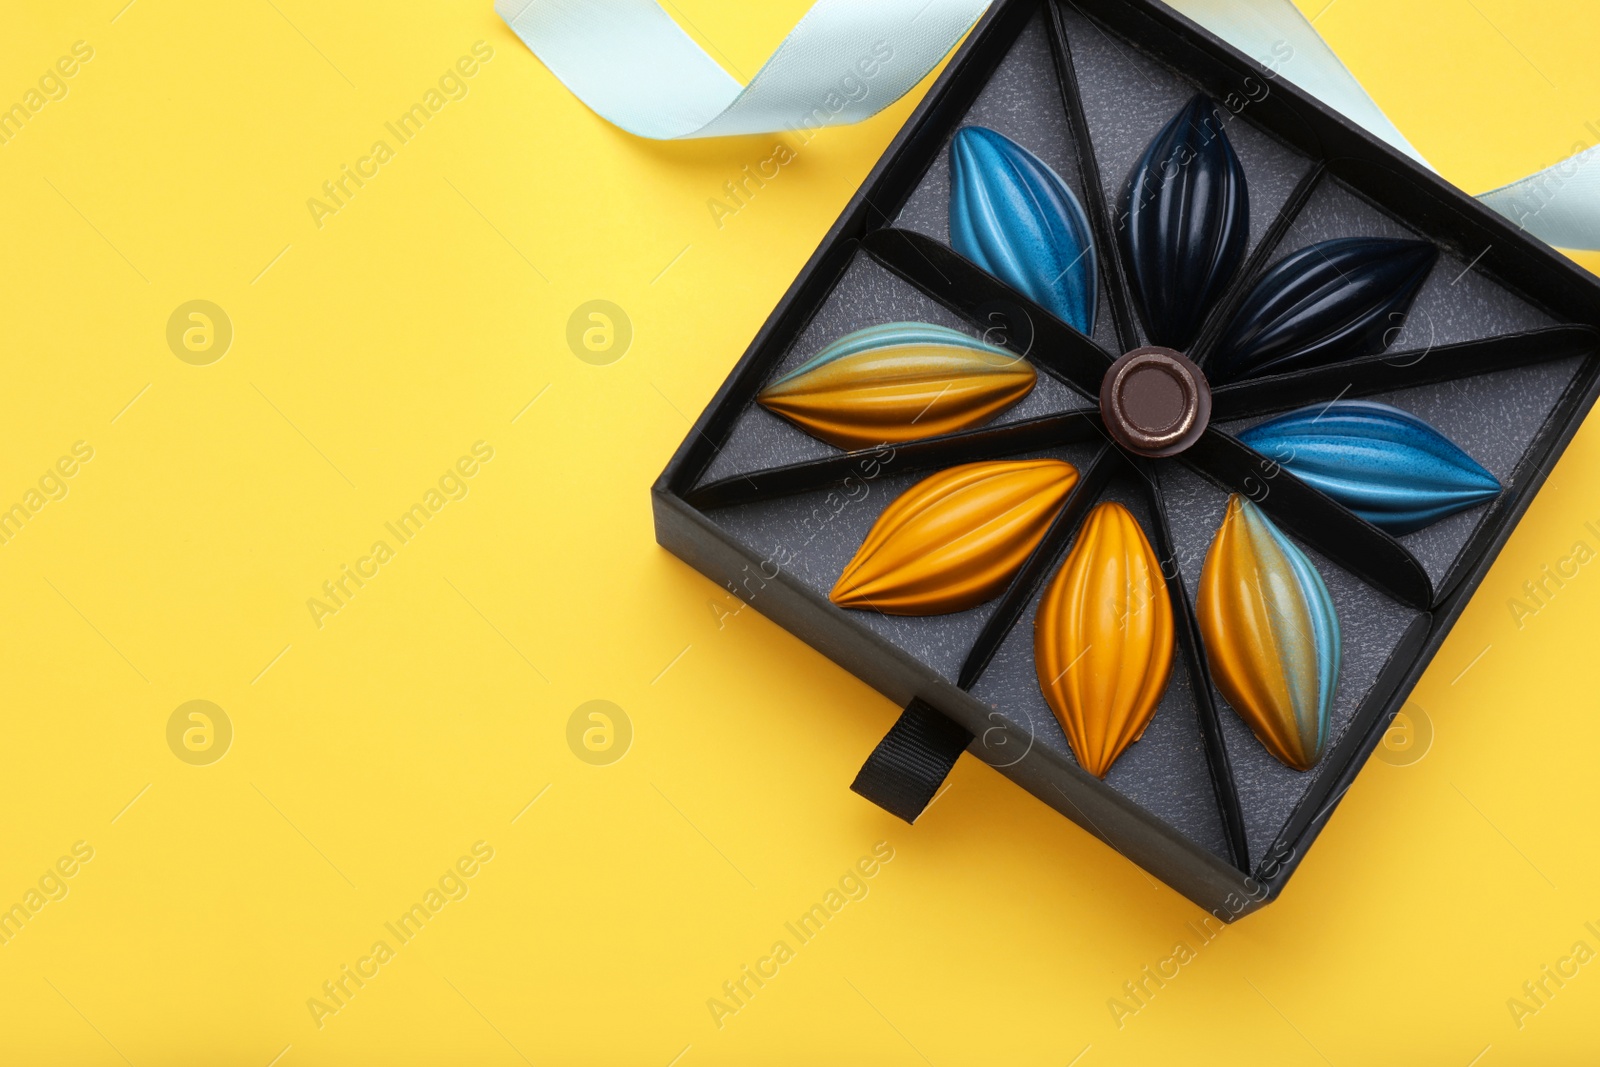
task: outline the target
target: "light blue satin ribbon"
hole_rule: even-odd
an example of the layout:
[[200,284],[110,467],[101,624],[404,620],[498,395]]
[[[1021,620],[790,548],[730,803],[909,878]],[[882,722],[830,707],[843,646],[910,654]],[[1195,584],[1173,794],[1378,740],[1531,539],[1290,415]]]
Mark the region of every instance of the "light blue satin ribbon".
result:
[[853,123],[872,116],[912,89],[968,30],[988,5],[988,0],[818,0],[747,85],[742,88],[652,0],[497,0],[496,11],[560,81],[602,118],[638,136],[660,140],[735,135]]
[[[818,0],[746,86],[742,87],[653,0],[496,0],[496,11],[568,89],[601,117],[637,136],[661,140],[736,135],[854,123],[872,116],[913,88],[975,23],[989,0]],[[1290,0],[1167,0],[1175,8],[1239,49],[1264,63],[1425,167],[1427,162],[1380,109]],[[1519,181],[1481,195],[1479,199],[1535,236],[1564,248],[1600,250],[1600,149],[1598,145]],[[1285,42],[1294,52],[1287,61],[1280,59]]]

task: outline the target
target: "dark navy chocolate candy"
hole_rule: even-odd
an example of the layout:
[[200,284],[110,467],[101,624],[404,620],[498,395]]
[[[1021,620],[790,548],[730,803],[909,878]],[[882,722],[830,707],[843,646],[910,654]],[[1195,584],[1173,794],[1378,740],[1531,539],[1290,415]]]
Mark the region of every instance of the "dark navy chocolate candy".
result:
[[1193,342],[1206,316],[1242,262],[1248,241],[1248,193],[1244,170],[1224,131],[1214,104],[1204,95],[1195,97],[1151,142],[1133,171],[1118,228],[1134,288],[1151,343],[1185,352]]
[[1399,332],[1411,303],[1439,255],[1434,245],[1419,241],[1359,237],[1323,241],[1293,253],[1265,272],[1235,313],[1204,369],[1213,384],[1381,353]]

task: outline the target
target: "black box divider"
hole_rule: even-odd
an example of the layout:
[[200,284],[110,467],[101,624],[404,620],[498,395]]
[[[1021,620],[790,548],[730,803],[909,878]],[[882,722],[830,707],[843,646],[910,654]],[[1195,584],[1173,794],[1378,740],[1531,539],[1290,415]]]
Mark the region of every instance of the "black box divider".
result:
[[957,683],[961,689],[970,690],[989,663],[1050,571],[1061,550],[1073,535],[1092,504],[1098,499],[1112,473],[1123,461],[1115,449],[1108,446],[1097,455],[1086,471],[1080,472],[1080,479],[1045,535],[1013,578],[971,648],[959,671]]
[[1225,832],[1235,864],[1246,874],[1251,870],[1247,835],[1240,797],[1220,725],[1219,714],[1213,695],[1215,691],[1201,640],[1197,614],[1185,584],[1167,514],[1165,499],[1153,475],[1145,473],[1152,515],[1155,521],[1155,548],[1174,608],[1176,637],[1190,673],[1200,727]]
[[1082,191],[1092,223],[1101,275],[1106,278],[1117,334],[1123,353],[1139,345],[1134,319],[1133,303],[1113,223],[1116,216],[1106,199],[1100,166],[1093,146],[1094,142],[1084,110],[1078,79],[1071,56],[1071,47],[1063,24],[1060,4],[1048,4],[1052,53],[1056,61],[1063,103],[1078,151],[1079,166],[1086,188]]
[[1007,345],[1063,380],[1085,396],[1097,401],[1099,391],[1086,388],[1085,382],[1097,382],[1115,357],[1087,337],[943,244],[915,231],[890,228],[868,234],[863,244],[881,264],[960,315],[1002,331],[1002,336],[1019,339]]
[[1214,389],[1212,422],[1219,423],[1285,411],[1334,398],[1353,398],[1577,356],[1592,356],[1600,351],[1600,331],[1588,326],[1558,326],[1419,350],[1379,354],[1320,367],[1246,379]]
[[1272,263],[1276,261],[1282,241],[1322,180],[1326,170],[1319,164],[1313,166],[1297,185],[1290,197],[1281,207],[1270,228],[1257,243],[1250,255],[1206,318],[1189,354],[1191,359],[1204,369],[1213,349],[1251,290]]
[[844,453],[834,457],[737,475],[688,490],[683,496],[694,507],[707,509],[747,503],[825,488],[855,478],[873,480],[888,474],[905,474],[1104,438],[1097,411],[1080,410],[921,440]]
[[1508,531],[1512,515],[1520,513],[1549,474],[1560,454],[1560,450],[1581,420],[1581,414],[1593,400],[1594,387],[1590,384],[1596,376],[1600,360],[1591,355],[1582,371],[1574,375],[1510,477],[1504,481],[1502,492],[1489,506],[1487,513],[1458,554],[1456,562],[1438,586],[1447,593],[1464,581],[1481,553],[1487,552],[1500,536],[1503,520]]
[[1214,426],[1183,456],[1190,466],[1226,489],[1252,499],[1278,523],[1331,560],[1403,604],[1427,611],[1434,603],[1433,586],[1425,570],[1398,541],[1299,479],[1271,458],[1263,456]]
[[[1093,398],[1110,355],[938,243],[909,248],[889,227],[1031,20],[1048,7],[1047,32],[1085,186],[1080,191],[1091,210],[1117,338],[1139,329],[1106,202],[1115,195],[1098,172],[1105,149],[1088,130],[1085,89],[1072,53],[1091,29],[1140,61],[1161,65],[1269,138],[1302,154],[1330,180],[1461,261],[1486,285],[1493,284],[1557,322],[1600,327],[1600,288],[1588,273],[1186,18],[1151,0],[997,0],[966,40],[826,235],[653,487],[657,537],[663,545],[903,707],[917,697],[976,736],[972,750],[1036,796],[1227,922],[1260,907],[1280,892],[1463,609],[1600,391],[1600,343],[1590,331],[1561,328],[1416,354],[1387,354],[1351,364],[1388,364],[1358,371],[1375,392],[1450,380],[1442,355],[1490,368],[1525,340],[1536,344],[1511,365],[1583,356],[1581,366],[1448,573],[1436,587],[1402,546],[1218,430],[1177,461],[1225,488],[1271,487],[1263,506],[1301,541],[1379,592],[1427,613],[1410,623],[1299,802],[1264,855],[1245,855],[1242,867],[1222,860],[1220,839],[1206,845],[1082,770],[1058,744],[1037,745],[1018,733],[1028,722],[974,696],[882,634],[853,621],[796,574],[779,570],[701,509],[726,501],[759,500],[850,477],[870,451],[771,469],[693,489],[762,384],[771,377],[861,248],[882,265],[1050,373]],[[1086,441],[1101,430],[1093,410],[1056,415],[895,447],[896,472]],[[1332,399],[1355,371],[1342,365],[1222,386],[1214,423]],[[1203,652],[1190,632],[1184,661],[1202,722],[1211,694]],[[1238,854],[1237,817],[1243,779],[1231,791],[1212,785],[1226,821],[1227,849]],[[1237,769],[1216,737],[1206,736],[1206,765]],[[1268,229],[1284,230],[1291,207],[1304,212],[1309,184],[1301,186]],[[1257,246],[1236,282],[1240,290],[1271,260]],[[1158,497],[1152,525],[1180,520]],[[1015,735],[1018,747],[996,750],[989,735]],[[1123,492],[1118,475],[1104,492]]]
[[1258,861],[1253,873],[1264,882],[1271,881],[1273,872],[1262,868],[1286,863],[1291,856],[1298,861],[1295,843],[1310,826],[1321,823],[1343,795],[1341,785],[1348,787],[1343,771],[1359,752],[1368,752],[1382,737],[1381,731],[1374,737],[1370,733],[1380,720],[1386,728],[1401,702],[1392,701],[1409,667],[1427,641],[1434,617],[1425,611],[1419,613],[1396,646],[1339,740],[1329,748],[1315,769],[1310,772],[1315,778],[1274,843]]
[[[1332,158],[1328,164],[1329,173],[1377,207],[1431,241],[1473,264],[1472,270],[1489,278],[1555,318],[1600,326],[1600,308],[1594,300],[1594,276],[1546,244],[1529,239],[1513,222],[1489,210],[1472,210],[1476,205],[1439,177],[1406,164],[1398,157],[1394,162],[1354,158]],[[1525,288],[1528,277],[1540,277],[1536,292]],[[1439,197],[1440,187],[1457,195]]]

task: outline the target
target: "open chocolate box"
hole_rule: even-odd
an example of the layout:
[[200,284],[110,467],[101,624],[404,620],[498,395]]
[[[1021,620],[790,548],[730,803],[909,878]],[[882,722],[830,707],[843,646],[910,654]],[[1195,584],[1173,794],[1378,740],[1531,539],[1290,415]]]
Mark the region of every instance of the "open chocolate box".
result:
[[[1416,682],[1600,389],[1600,286],[1584,271],[1172,10],[1147,0],[1002,0],[979,23],[789,290],[653,488],[659,542],[907,709],[856,778],[854,789],[910,821],[922,810],[961,751],[968,750],[1220,918],[1234,920],[1277,895]],[[967,362],[897,399],[851,373],[885,353]],[[987,546],[934,537],[928,507],[973,508]],[[1030,490],[972,488],[978,471],[1037,478]],[[882,429],[915,393],[921,426]],[[812,408],[773,403],[780,378]]]

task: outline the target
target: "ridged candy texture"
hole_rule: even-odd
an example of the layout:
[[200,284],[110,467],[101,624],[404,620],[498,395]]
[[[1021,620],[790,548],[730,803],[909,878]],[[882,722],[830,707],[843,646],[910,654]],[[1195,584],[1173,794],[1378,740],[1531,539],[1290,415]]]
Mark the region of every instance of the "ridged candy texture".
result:
[[1060,723],[1082,768],[1103,779],[1116,760],[1146,729],[1169,682],[1174,646],[1173,612],[1161,568],[1135,517],[1119,503],[1098,504],[1086,519],[1071,552],[1042,595],[1035,621],[1035,664],[1041,692]]
[[1079,479],[1073,465],[1057,460],[1036,460],[980,462],[953,467],[923,479],[904,492],[884,510],[830,592],[832,602],[843,607],[875,610],[885,614],[920,616],[943,614],[971,608],[1000,594],[1043,537]]
[[1203,642],[1215,685],[1270,753],[1292,769],[1307,771],[1320,760],[1328,740],[1330,712],[1337,685],[1341,652],[1339,622],[1328,590],[1313,564],[1252,502],[1235,493],[1204,562],[1196,605]]
[[1023,398],[1034,386],[1038,375],[1030,363],[1005,349],[987,345],[957,331],[926,323],[900,322],[866,328],[841,337],[798,368],[768,385],[756,398],[760,404],[815,437],[843,449],[858,449],[954,432],[983,424]]
[[949,222],[952,247],[963,256],[1022,293],[1085,335],[1093,330],[1098,292],[1097,263],[1090,222],[1074,193],[1052,169],[1022,146],[986,127],[970,126],[957,130],[950,148],[951,182]]
[[1213,384],[1250,376],[1278,373],[1381,353],[1398,334],[1411,303],[1438,257],[1437,249],[1428,242],[1360,237],[1328,240],[1297,251],[1270,268],[1254,286],[1229,323],[1215,353],[1208,360],[1206,372]]
[[1125,223],[1120,234],[1151,343],[1187,351],[1203,322],[1244,259],[1249,231],[1249,203],[1244,170],[1222,127],[1215,105],[1204,95],[1195,97],[1151,142],[1134,169],[1125,202]]
[[1239,436],[1242,441],[1366,520],[1394,535],[1409,533],[1498,496],[1501,486],[1495,477],[1427,422],[1401,409],[1370,401],[1339,401],[1307,407],[1259,424]]

